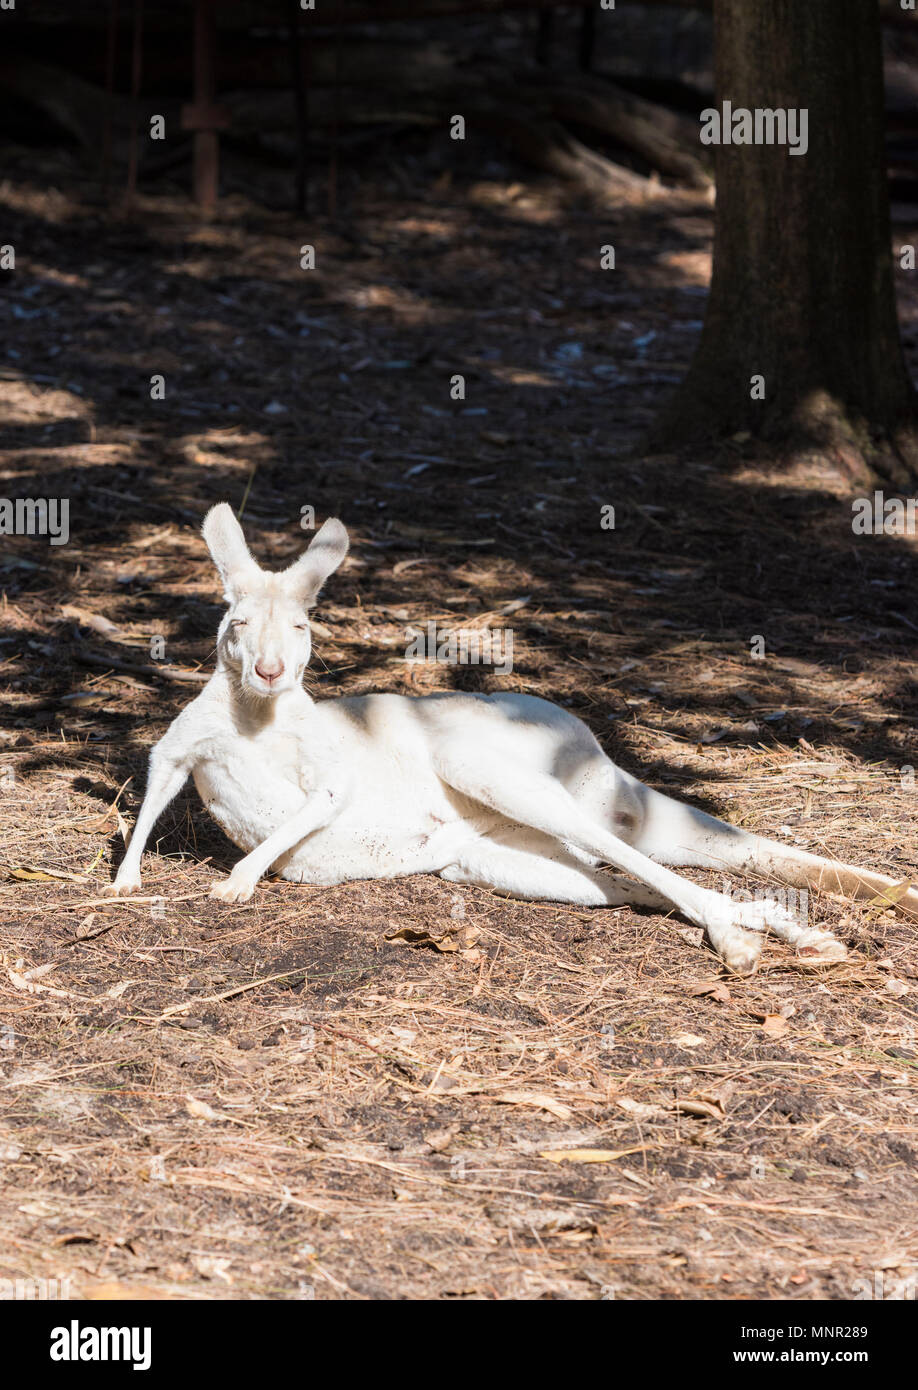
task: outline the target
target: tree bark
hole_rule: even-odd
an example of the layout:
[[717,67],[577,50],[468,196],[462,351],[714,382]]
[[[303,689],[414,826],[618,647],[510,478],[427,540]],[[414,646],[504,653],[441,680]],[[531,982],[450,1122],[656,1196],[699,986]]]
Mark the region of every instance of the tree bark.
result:
[[[717,193],[712,284],[702,338],[688,374],[653,435],[658,445],[728,436],[745,430],[763,439],[802,442],[829,452],[852,477],[883,476],[904,484],[917,473],[916,395],[906,370],[896,312],[883,136],[884,99],[878,0],[714,0],[717,107],[808,110],[808,153],[792,157],[786,144],[720,144],[714,148]],[[752,377],[764,376],[765,399],[753,399]]]

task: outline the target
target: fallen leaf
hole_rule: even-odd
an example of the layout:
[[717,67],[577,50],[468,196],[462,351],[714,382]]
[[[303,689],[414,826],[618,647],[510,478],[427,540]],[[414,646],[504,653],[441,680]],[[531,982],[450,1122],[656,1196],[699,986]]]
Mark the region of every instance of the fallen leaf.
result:
[[69,872],[43,868],[33,864],[25,864],[18,866],[8,866],[7,875],[9,879],[28,882],[52,882],[61,880],[84,884],[89,881],[86,876]]
[[[235,1116],[215,1110],[206,1103],[200,1101],[188,1094],[185,1106],[187,1113],[197,1118],[235,1124],[248,1128],[254,1128],[250,1123]],[[277,1105],[277,1109],[286,1109],[281,1105]]]
[[494,610],[497,615],[502,616],[508,616],[520,610],[530,602],[530,595],[507,602]]
[[867,901],[865,914],[867,918],[879,916],[907,896],[914,886],[910,880],[903,880],[883,889],[880,894]]
[[424,563],[424,557],[416,557],[400,561],[393,565],[392,570],[393,577],[399,576],[410,568],[422,563]]
[[781,1014],[767,1014],[762,1017],[761,1022],[762,1030],[767,1036],[776,1038],[783,1037],[789,1030],[789,1025],[787,1019]]
[[55,881],[55,876],[40,870],[32,870],[24,868],[13,868],[9,870],[8,877],[13,880],[28,881],[42,881],[51,882]]
[[718,741],[731,731],[729,726],[711,730],[701,735],[700,741],[701,745],[710,745]]
[[442,1152],[448,1147],[459,1132],[460,1128],[458,1123],[442,1129],[430,1131],[422,1136],[424,1141],[434,1152]]
[[232,1284],[233,1280],[229,1272],[232,1261],[229,1257],[210,1255],[191,1255],[191,1262],[198,1273],[205,1279],[218,1279],[228,1284]]
[[85,1231],[73,1231],[57,1235],[51,1242],[51,1246],[62,1246],[80,1244],[95,1244],[100,1242],[100,1236],[96,1233]]
[[219,1113],[206,1103],[198,1100],[192,1096],[188,1095],[185,1102],[185,1107],[188,1114],[195,1118],[199,1118],[213,1121],[221,1119]]
[[60,703],[71,709],[87,708],[112,698],[112,692],[101,690],[79,690],[60,697]]
[[57,998],[81,998],[82,996],[77,995],[70,991],[55,988],[37,983],[29,979],[10,968],[7,972],[7,976],[15,988],[31,994],[45,993]]
[[129,824],[117,807],[113,805],[100,815],[79,820],[64,826],[79,833],[108,835],[120,832],[123,842],[127,843],[130,828]]
[[732,1002],[732,996],[726,984],[718,980],[706,982],[702,982],[690,987],[688,992],[691,997],[710,997],[719,1002],[726,1004]]
[[638,1120],[648,1120],[663,1117],[667,1111],[660,1105],[641,1103],[628,1098],[619,1098],[615,1103],[623,1110]]
[[99,614],[95,614],[72,604],[62,605],[61,612],[65,618],[73,618],[82,626],[90,629],[102,635],[109,635],[119,632],[117,624]]
[[443,1092],[457,1089],[460,1084],[455,1078],[447,1074],[441,1069],[435,1074],[425,1075],[418,1079],[425,1085],[428,1091],[435,1092]]
[[523,1091],[508,1092],[493,1095],[492,1099],[499,1103],[525,1105],[545,1110],[560,1119],[570,1119],[573,1113],[569,1108],[553,1098],[539,1093]]
[[650,1150],[657,1146],[643,1145],[636,1147],[616,1150],[602,1149],[558,1150],[541,1151],[539,1157],[557,1163],[568,1162],[592,1164],[612,1162],[629,1155]]
[[22,978],[27,981],[33,981],[41,978],[50,973],[58,967],[58,962],[52,961],[35,967],[23,972]]
[[423,947],[431,947],[443,953],[452,953],[470,950],[480,938],[481,933],[479,929],[469,924],[450,921],[449,923],[418,926],[407,925],[385,932],[385,940],[393,944],[404,944]]
[[133,778],[128,777],[118,790],[111,805],[101,815],[79,819],[66,827],[73,829],[81,833],[108,834],[119,832],[125,845],[128,843],[130,828],[129,824],[120,811],[118,804],[123,792]]
[[687,1114],[697,1118],[709,1118],[717,1120],[724,1120],[725,1112],[721,1103],[702,1099],[684,1098],[675,1098],[670,1107],[677,1112]]
[[734,1094],[735,1087],[732,1082],[727,1081],[716,1087],[697,1088],[693,1093],[693,1098],[701,1102],[707,1103],[713,1106],[720,1112],[724,1112],[728,1102]]
[[707,1040],[703,1037],[692,1033],[683,1033],[673,1037],[670,1042],[678,1047],[687,1048],[692,1048],[704,1045]]
[[106,992],[105,997],[111,999],[116,999],[121,997],[129,987],[142,982],[139,980],[133,980],[129,979],[120,982],[113,986]]

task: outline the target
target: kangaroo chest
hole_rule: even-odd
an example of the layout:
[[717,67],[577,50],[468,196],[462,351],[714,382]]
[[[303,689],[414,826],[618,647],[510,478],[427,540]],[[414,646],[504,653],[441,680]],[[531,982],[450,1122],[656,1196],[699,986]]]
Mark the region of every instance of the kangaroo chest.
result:
[[314,768],[305,756],[301,741],[291,732],[267,731],[253,738],[242,738],[233,734],[231,745],[225,748],[218,745],[204,754],[193,770],[195,786],[204,805],[232,842],[247,852],[268,837],[282,822],[301,808],[316,780]]

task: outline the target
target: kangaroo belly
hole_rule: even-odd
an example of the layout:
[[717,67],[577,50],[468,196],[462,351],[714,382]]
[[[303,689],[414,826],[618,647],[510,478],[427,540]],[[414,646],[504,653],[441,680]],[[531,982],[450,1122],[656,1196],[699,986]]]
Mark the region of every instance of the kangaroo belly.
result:
[[[292,881],[324,884],[440,871],[462,854],[469,843],[502,821],[502,817],[448,788],[429,768],[420,768],[399,756],[366,749],[346,800],[330,821],[277,858],[273,871]],[[248,854],[304,806],[309,790],[325,785],[326,769],[299,757],[296,749],[240,740],[235,743],[231,755],[202,759],[192,775],[204,806],[235,845]]]
[[479,837],[476,828],[463,819],[444,820],[435,814],[416,813],[398,823],[390,823],[357,815],[350,817],[346,814],[305,840],[277,862],[276,869],[283,877],[293,881],[327,885],[359,879],[399,877],[417,873],[435,873],[456,859],[469,844]]
[[244,851],[249,852],[262,842],[290,816],[302,808],[306,800],[305,791],[256,759],[245,759],[217,768],[205,763],[195,768],[193,775],[196,788],[203,804],[231,841]]

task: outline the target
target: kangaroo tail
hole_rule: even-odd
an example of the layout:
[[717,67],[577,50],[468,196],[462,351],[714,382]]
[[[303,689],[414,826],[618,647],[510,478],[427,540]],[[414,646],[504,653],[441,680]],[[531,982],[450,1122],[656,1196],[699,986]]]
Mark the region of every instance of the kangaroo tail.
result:
[[[698,809],[676,801],[650,789],[645,789],[643,825],[635,847],[656,861],[672,866],[692,866],[731,871],[755,871],[792,886],[820,889],[866,900],[883,894],[898,911],[918,920],[918,891],[889,876],[812,854],[802,849],[771,840],[723,822]],[[918,870],[910,878],[918,884]]]

